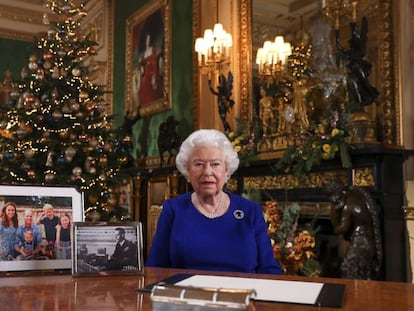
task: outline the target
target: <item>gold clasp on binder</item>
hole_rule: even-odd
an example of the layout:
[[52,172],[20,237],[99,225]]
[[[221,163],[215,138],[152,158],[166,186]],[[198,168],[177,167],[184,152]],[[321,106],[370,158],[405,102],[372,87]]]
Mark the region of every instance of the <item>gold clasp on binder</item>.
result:
[[254,298],[256,294],[255,290],[251,289],[235,289],[213,288],[201,288],[161,284],[161,283],[154,286],[151,293],[151,298],[154,311],[187,310],[185,311],[198,310],[203,311],[220,309],[221,310],[255,310],[250,298]]

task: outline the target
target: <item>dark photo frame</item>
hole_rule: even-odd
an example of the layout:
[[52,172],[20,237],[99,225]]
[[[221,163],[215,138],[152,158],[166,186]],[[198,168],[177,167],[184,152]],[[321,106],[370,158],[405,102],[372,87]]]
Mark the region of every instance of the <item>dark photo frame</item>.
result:
[[73,222],[83,221],[84,217],[83,204],[83,195],[76,187],[68,186],[39,186],[17,185],[0,185],[0,272],[48,270],[70,270],[72,261],[71,254],[71,235]]
[[170,25],[171,5],[169,0],[153,0],[145,5],[127,19],[126,32],[126,111],[133,111],[139,110],[140,115],[144,116],[154,114],[171,108],[170,69]]
[[143,274],[144,269],[143,264],[143,247],[142,226],[140,222],[118,222],[114,223],[108,222],[76,222],[73,227],[74,229],[73,236],[74,238],[72,258],[72,275],[77,276],[100,275],[135,274]]

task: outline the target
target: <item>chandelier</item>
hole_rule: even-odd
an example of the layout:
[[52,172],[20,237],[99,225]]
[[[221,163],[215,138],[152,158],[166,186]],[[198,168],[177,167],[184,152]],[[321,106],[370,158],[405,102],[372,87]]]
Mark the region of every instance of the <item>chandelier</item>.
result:
[[290,42],[285,42],[283,36],[276,36],[274,41],[265,41],[262,47],[258,49],[256,56],[256,63],[258,66],[258,76],[262,78],[266,78],[268,80],[275,78],[284,72],[287,62],[288,58],[292,53],[292,48]]

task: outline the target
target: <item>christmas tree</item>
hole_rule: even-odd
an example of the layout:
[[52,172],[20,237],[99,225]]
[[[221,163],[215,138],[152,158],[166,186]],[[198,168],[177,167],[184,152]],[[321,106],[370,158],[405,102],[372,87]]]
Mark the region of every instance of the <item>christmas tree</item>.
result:
[[46,0],[44,5],[53,11],[57,21],[51,23],[46,36],[36,41],[36,47],[29,57],[27,66],[22,69],[22,81],[14,81],[14,90],[10,95],[10,101],[0,105],[0,167],[2,171],[0,182],[6,184],[71,185],[77,186],[85,195],[85,215],[87,220],[124,220],[129,218],[126,209],[120,207],[115,188],[134,174],[134,162],[131,156],[132,143],[130,124],[126,123],[118,129],[114,129],[112,124],[113,116],[106,115],[106,107],[104,99],[105,86],[93,84],[88,78],[88,69],[85,63],[85,58],[96,53],[96,43],[81,33],[81,21],[86,15],[85,6],[87,1],[77,5],[67,0]]

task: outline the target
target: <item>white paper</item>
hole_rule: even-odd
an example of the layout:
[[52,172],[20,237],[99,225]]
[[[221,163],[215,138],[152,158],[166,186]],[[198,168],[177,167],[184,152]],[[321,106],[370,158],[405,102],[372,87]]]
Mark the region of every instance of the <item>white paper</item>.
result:
[[202,275],[195,275],[178,282],[174,285],[214,288],[239,289],[254,289],[256,293],[255,301],[256,300],[305,304],[315,304],[324,283],[312,282],[273,280],[233,277]]

